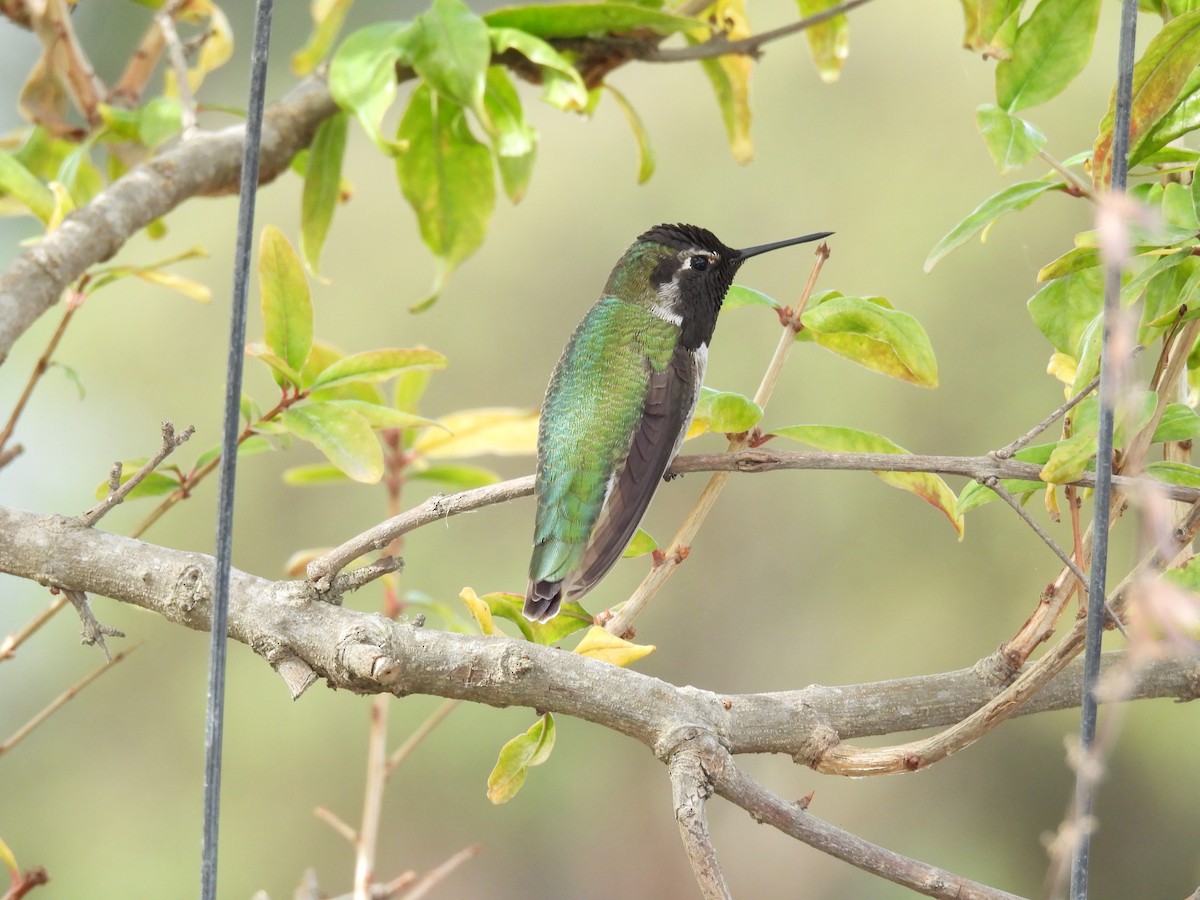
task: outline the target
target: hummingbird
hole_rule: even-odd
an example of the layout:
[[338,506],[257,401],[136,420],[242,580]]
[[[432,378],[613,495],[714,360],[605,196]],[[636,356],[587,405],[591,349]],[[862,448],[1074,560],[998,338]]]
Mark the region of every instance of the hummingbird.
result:
[[708,350],[721,306],[739,268],[748,258],[784,247],[823,239],[833,232],[822,232],[737,250],[729,248],[707,229],[685,224],[661,224],[641,234],[614,266],[601,296],[574,331],[553,372],[544,401],[539,425],[535,491],[537,505],[529,583],[522,613],[530,620],[546,621],[555,616],[564,600],[578,599],[592,589],[621,557],[685,436],[694,413],[706,367]]

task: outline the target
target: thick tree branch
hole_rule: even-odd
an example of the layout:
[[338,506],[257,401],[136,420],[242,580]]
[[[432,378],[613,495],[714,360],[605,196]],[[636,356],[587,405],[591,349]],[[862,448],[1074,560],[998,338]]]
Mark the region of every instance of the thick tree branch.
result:
[[[59,228],[16,257],[0,277],[0,365],[6,358],[16,340],[40,315],[55,304],[66,287],[93,265],[111,258],[129,238],[152,221],[163,216],[190,197],[225,193],[235,189],[240,173],[244,126],[238,125],[219,131],[199,134],[128,172],[86,206],[71,213]],[[267,109],[264,117],[260,182],[269,182],[287,168],[294,154],[311,142],[317,126],[338,109],[323,82],[308,78]]]
[[[302,581],[272,581],[234,570],[229,633],[278,668],[280,660],[293,659],[335,686],[362,693],[427,694],[503,707],[526,706],[582,718],[630,736],[654,749],[680,726],[701,725],[726,739],[733,753],[778,752],[800,757],[832,732],[844,739],[949,724],[996,695],[1000,687],[987,675],[989,664],[937,675],[845,687],[812,686],[792,692],[732,695],[673,685],[639,673],[525,641],[428,630],[320,601],[314,587]],[[0,532],[10,537],[0,544],[0,572],[109,597],[153,611],[171,621],[200,631],[208,628],[213,562],[210,556],[171,549],[82,527],[77,520],[0,507]],[[1153,662],[1142,674],[1130,698],[1167,697],[1193,700],[1200,691],[1200,659]],[[1078,704],[1078,666],[1070,666],[1040,694],[1030,699],[1020,712],[1067,708]]]

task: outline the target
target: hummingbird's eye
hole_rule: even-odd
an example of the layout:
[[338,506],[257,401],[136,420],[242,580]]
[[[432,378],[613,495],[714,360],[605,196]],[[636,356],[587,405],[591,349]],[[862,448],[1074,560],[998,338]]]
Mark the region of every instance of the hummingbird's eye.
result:
[[692,270],[700,272],[707,270],[710,260],[706,257],[697,255],[689,258],[689,266]]

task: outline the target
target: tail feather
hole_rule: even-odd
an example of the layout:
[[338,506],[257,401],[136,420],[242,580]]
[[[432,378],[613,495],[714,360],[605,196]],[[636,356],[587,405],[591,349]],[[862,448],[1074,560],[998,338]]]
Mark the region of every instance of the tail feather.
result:
[[558,613],[562,600],[562,581],[545,581],[530,582],[523,609],[523,615],[532,621],[545,622],[552,618]]

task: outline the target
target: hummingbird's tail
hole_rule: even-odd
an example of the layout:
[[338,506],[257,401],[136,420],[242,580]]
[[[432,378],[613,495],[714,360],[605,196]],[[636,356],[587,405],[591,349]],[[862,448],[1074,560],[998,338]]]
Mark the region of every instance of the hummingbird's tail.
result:
[[558,613],[562,600],[562,581],[532,581],[528,588],[523,610],[523,615],[532,621],[545,622],[552,618]]

